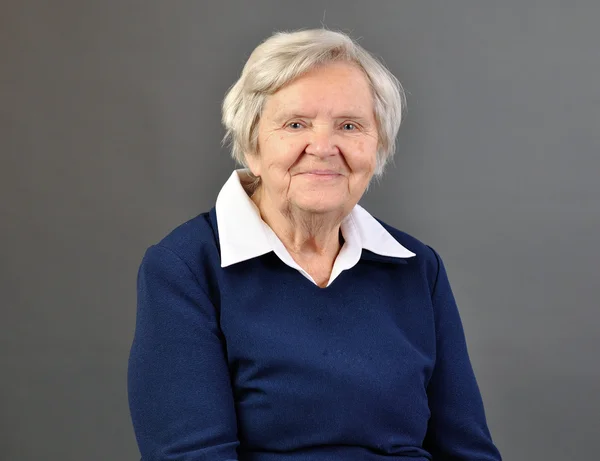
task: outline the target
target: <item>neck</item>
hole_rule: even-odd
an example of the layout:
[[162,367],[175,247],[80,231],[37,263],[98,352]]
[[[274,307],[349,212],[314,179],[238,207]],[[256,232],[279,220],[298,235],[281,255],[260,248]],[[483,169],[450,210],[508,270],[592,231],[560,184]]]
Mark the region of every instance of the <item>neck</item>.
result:
[[260,211],[262,219],[268,224],[282,242],[288,251],[297,262],[302,265],[301,261],[317,259],[332,265],[341,247],[340,240],[340,227],[343,217],[343,213],[313,213],[301,210],[291,206],[279,207],[272,203],[267,194],[258,189],[252,198]]

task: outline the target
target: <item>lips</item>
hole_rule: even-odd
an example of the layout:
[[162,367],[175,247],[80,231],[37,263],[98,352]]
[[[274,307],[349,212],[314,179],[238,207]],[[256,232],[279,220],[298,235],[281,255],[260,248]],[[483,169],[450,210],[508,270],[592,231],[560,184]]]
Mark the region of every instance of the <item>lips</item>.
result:
[[321,176],[329,176],[340,175],[340,173],[336,171],[332,170],[324,169],[314,169],[316,170],[311,170],[301,173],[302,174],[307,174]]

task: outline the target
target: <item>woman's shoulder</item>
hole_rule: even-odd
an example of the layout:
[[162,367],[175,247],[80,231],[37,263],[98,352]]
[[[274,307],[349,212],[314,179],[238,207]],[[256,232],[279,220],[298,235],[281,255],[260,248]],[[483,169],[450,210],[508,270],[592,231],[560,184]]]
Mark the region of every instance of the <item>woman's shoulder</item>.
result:
[[415,257],[409,259],[409,261],[414,268],[416,266],[421,274],[426,277],[432,287],[438,278],[439,271],[443,264],[440,256],[436,250],[431,246],[425,243],[418,238],[387,223],[378,218],[375,218],[394,239],[403,246],[414,253]]
[[177,225],[163,237],[149,248],[158,247],[169,250],[187,263],[190,267],[208,263],[220,264],[218,236],[216,225],[216,219],[214,208],[209,211],[201,213],[190,219]]

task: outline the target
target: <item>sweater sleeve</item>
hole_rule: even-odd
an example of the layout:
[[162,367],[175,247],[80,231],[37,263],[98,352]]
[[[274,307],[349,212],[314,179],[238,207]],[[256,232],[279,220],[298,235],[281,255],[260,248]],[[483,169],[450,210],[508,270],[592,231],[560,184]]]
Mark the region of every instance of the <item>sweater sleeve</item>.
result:
[[198,280],[184,261],[168,248],[156,244],[147,250],[139,269],[137,281],[137,305],[136,328],[129,359],[128,378],[128,390],[130,410],[135,433],[143,461],[237,461],[236,449],[238,445],[234,402],[227,365],[223,339],[218,324],[216,311]]
[[434,460],[459,461],[500,461],[501,457],[491,438],[487,425],[482,399],[470,361],[463,328],[456,303],[449,283],[444,265],[438,254],[432,250],[437,260],[437,277],[432,296],[435,320],[436,340],[436,357],[435,366],[427,390],[431,415],[426,436],[423,445],[432,455]]

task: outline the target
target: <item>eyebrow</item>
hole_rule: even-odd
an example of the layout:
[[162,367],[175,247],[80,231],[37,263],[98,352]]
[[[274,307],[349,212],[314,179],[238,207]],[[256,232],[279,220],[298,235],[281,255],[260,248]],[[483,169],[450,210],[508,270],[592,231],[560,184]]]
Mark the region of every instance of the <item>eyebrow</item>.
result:
[[[297,113],[284,112],[275,115],[274,120],[279,122],[285,120],[297,118],[309,118],[307,119],[314,118],[305,114]],[[341,114],[334,117],[334,119],[349,119],[359,121],[365,123],[369,121],[368,118],[357,114],[347,113],[345,114]]]

